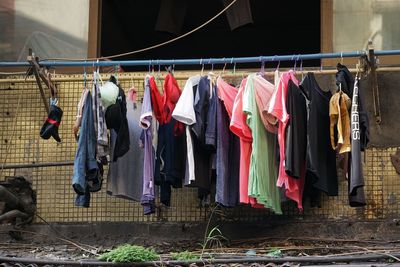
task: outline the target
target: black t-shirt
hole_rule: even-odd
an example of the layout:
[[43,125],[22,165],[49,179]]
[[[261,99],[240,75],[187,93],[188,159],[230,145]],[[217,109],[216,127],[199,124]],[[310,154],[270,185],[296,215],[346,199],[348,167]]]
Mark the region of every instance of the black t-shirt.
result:
[[307,113],[305,97],[297,86],[293,82],[292,80],[289,80],[287,89],[286,108],[289,115],[289,119],[285,132],[285,170],[287,174],[295,178],[300,178],[304,171],[306,159],[307,135]]
[[308,133],[307,164],[306,180],[312,180],[313,187],[325,192],[331,196],[338,196],[338,183],[336,167],[336,152],[331,148],[330,135],[329,100],[330,102],[331,93],[323,91],[318,84],[313,73],[308,73],[305,77],[300,85],[308,97],[310,102],[309,106]]
[[196,119],[196,123],[190,126],[193,145],[193,150],[195,166],[195,181],[189,186],[199,187],[198,196],[203,201],[210,192],[211,186],[211,156],[214,146],[211,141],[216,141],[211,137],[215,136],[216,127],[215,123],[216,114],[215,110],[217,98],[214,94],[210,99],[210,81],[207,76],[203,76],[200,80],[198,85],[193,88],[194,94],[194,107]]
[[349,203],[351,207],[365,206],[366,204],[365,196],[364,191],[364,180],[362,164],[361,159],[361,133],[363,129],[360,126],[361,122],[360,105],[359,82],[357,79],[354,84],[351,112],[351,149],[350,166],[349,189]]

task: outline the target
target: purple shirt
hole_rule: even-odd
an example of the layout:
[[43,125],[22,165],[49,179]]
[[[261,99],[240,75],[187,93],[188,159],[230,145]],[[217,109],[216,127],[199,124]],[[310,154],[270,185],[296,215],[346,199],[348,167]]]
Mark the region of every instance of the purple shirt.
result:
[[153,115],[151,103],[149,79],[148,75],[145,80],[145,87],[144,96],[141,113],[140,120],[140,125],[143,129],[142,137],[141,137],[144,148],[143,175],[143,190],[141,202],[144,208],[144,214],[149,214],[154,212],[154,201],[155,197],[154,182],[154,152],[152,142],[153,135],[152,134],[152,126]]

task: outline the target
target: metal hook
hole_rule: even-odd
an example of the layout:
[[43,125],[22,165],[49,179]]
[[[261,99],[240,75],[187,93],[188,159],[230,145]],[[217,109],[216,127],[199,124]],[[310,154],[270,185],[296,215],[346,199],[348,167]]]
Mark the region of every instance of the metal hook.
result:
[[87,79],[86,66],[86,62],[87,62],[85,59],[85,63],[83,69],[84,67],[84,75],[83,73],[84,77],[84,88],[86,88],[87,83]]
[[265,63],[262,56],[260,56],[261,66],[260,71],[261,75],[264,75],[265,71]]
[[203,60],[201,57],[200,62],[201,67],[202,65],[201,72],[201,76],[203,76],[204,66]]
[[[280,60],[278,60],[278,64],[277,65],[276,70],[279,70],[280,64]],[[275,61],[275,57],[278,57],[276,55],[274,56],[272,61]]]
[[117,77],[116,76],[117,84],[119,84],[119,75],[120,65],[115,65],[116,74],[118,75],[116,75]]
[[222,75],[225,71],[225,69],[227,65],[227,62],[225,61],[225,57],[223,58],[224,64],[224,66],[222,70]]
[[99,60],[98,58],[96,62],[97,66],[96,72],[99,74]]
[[343,52],[341,52],[341,63],[343,66]]

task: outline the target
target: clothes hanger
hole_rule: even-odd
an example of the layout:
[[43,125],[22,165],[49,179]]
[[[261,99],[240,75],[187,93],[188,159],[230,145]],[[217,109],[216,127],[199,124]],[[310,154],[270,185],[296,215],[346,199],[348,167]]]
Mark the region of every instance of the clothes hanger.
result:
[[119,84],[119,76],[120,66],[118,65],[115,66],[116,76],[116,82],[118,86]]
[[300,66],[301,78],[302,82],[304,78],[303,63],[303,59],[301,59]]
[[161,76],[161,65],[160,65],[158,60],[157,59],[158,67],[158,71],[156,77],[156,81],[159,81]]
[[265,63],[263,59],[262,61],[262,56],[260,56],[261,65],[259,73],[259,76],[260,74],[263,78],[265,75]]
[[343,64],[343,52],[341,52],[341,62],[340,62],[342,66]]
[[99,63],[99,59],[98,58],[96,62],[97,64],[96,73],[96,77],[97,77],[99,81],[100,79],[101,85],[102,86],[104,84],[102,79],[101,77],[99,64],[97,63]]
[[214,63],[211,62],[211,58],[210,57],[208,64],[211,64],[211,69],[208,73],[208,76],[214,77],[216,75],[213,73],[214,67]]
[[297,60],[295,57],[295,55],[292,56],[292,62],[294,59],[294,64],[293,68],[294,74],[296,74],[296,70]]
[[[86,64],[85,64],[83,68],[84,70],[83,76],[84,78],[84,87],[86,90],[87,86],[87,77],[86,68]],[[86,59],[85,62],[86,63]]]
[[[278,60],[278,63],[275,71],[279,71],[280,64],[280,60]],[[275,55],[273,59],[272,61],[275,61]]]
[[203,76],[204,66],[203,60],[201,58],[200,61],[200,65],[202,66],[201,70],[200,75]]
[[[220,76],[224,75],[227,64],[227,62],[225,62],[224,65],[224,66],[220,75]],[[225,57],[224,60],[225,61]]]
[[151,61],[150,59],[148,66],[148,75],[151,75]]

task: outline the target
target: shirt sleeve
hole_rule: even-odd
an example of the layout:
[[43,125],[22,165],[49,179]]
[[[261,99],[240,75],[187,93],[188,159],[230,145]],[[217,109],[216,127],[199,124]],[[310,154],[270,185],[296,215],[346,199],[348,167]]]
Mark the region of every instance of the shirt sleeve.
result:
[[207,117],[207,124],[205,136],[205,140],[206,144],[210,149],[215,151],[217,143],[216,144],[217,138],[217,116],[216,118],[217,112],[217,104],[218,98],[216,94],[216,88],[217,87],[213,86],[212,91],[212,96],[210,99],[208,112]]
[[151,100],[150,93],[149,81],[147,77],[146,76],[145,85],[145,89],[142,107],[140,118],[140,126],[144,129],[148,129],[151,125],[153,113],[152,112]]
[[254,90],[253,83],[253,77],[249,77],[246,84],[243,95],[243,105],[242,110],[246,115],[247,113],[247,118],[246,122],[249,126],[251,124],[252,116],[253,116],[252,111],[253,106],[254,107],[254,100],[253,88]]
[[182,93],[178,101],[172,114],[172,117],[178,121],[179,121],[187,125],[191,125],[195,123],[196,123],[196,118],[194,109],[193,104],[194,99],[193,90],[193,86],[195,85],[197,77],[193,77],[188,79],[185,85]]

